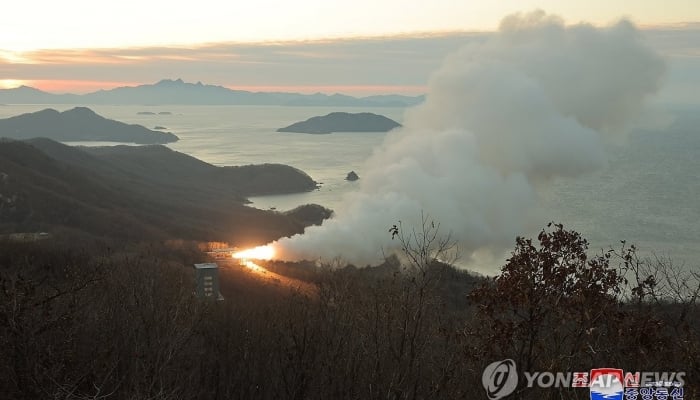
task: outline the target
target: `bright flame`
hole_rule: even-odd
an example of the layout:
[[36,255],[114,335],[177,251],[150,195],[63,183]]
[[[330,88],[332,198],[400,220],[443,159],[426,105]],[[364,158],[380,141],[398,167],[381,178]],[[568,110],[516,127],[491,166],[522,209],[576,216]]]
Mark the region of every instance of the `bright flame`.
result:
[[234,253],[231,257],[238,259],[242,259],[269,260],[273,258],[275,253],[273,248],[270,244],[249,249]]
[[267,272],[265,269],[260,266],[249,260],[241,260],[241,264],[250,269],[256,272],[263,273]]

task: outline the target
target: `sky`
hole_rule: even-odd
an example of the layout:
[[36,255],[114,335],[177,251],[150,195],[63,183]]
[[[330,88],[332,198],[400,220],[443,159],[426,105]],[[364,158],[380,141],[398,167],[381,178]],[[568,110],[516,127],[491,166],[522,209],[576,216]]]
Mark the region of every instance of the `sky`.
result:
[[695,61],[699,56],[700,6],[696,0],[502,0],[495,2],[459,0],[289,0],[224,1],[206,0],[174,2],[162,0],[106,2],[75,0],[60,1],[5,0],[0,8],[3,18],[0,28],[0,89],[24,84],[55,92],[87,92],[103,88],[154,82],[164,78],[176,78],[256,91],[339,92],[354,94],[402,93],[417,94],[423,91],[430,72],[450,53],[469,40],[477,40],[497,29],[502,18],[513,13],[538,9],[560,16],[569,24],[586,23],[602,26],[626,17],[650,34],[648,39],[663,53],[680,60],[679,65],[673,65],[672,74],[694,75]]

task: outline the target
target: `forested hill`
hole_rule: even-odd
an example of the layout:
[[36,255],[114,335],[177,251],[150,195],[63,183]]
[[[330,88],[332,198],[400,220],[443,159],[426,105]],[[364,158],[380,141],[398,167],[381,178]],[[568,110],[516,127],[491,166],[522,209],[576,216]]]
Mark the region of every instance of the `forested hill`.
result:
[[28,139],[38,137],[46,137],[60,141],[107,141],[146,144],[162,144],[177,141],[178,137],[171,133],[151,130],[139,125],[126,123],[102,117],[87,107],[76,107],[62,112],[50,108],[35,112],[23,114],[0,120],[0,137],[4,137],[16,139]]
[[70,147],[48,139],[35,139],[27,141],[0,140],[0,233],[47,231],[57,228],[77,229],[93,235],[117,237],[125,239],[178,237],[199,240],[220,240],[262,242],[301,231],[309,219],[258,210],[244,206],[246,195],[312,191],[317,185],[308,175],[292,167],[281,165],[270,165],[235,167],[217,167],[162,146],[86,148]]

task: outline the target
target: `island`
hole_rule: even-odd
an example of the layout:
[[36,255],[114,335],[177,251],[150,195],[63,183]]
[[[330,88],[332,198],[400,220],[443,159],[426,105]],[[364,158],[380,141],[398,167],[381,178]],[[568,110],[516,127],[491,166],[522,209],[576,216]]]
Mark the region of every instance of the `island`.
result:
[[283,128],[278,129],[277,132],[287,132],[317,134],[327,134],[335,132],[387,132],[402,125],[393,120],[381,115],[370,113],[358,113],[334,112],[323,116],[319,116],[313,117],[304,121],[295,123]]
[[105,141],[142,144],[163,144],[177,141],[178,137],[171,133],[152,130],[140,125],[128,124],[103,117],[86,107],[77,107],[66,111],[60,112],[53,109],[46,109],[39,111],[20,115],[0,120],[0,136],[15,139],[28,139],[38,137],[44,137],[59,141]]
[[156,113],[148,111],[141,111],[136,113],[138,114],[136,115],[156,115]]
[[359,177],[355,172],[356,171],[350,171],[347,175],[345,179],[348,181],[356,181],[360,178]]

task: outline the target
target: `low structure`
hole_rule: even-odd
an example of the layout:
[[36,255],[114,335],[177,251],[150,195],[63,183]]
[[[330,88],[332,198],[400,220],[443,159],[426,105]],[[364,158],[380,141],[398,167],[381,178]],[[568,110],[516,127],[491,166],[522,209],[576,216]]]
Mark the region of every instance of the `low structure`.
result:
[[223,296],[220,294],[219,287],[218,265],[215,263],[201,263],[199,264],[194,264],[196,284],[196,296],[202,299],[223,300]]
[[22,232],[20,233],[12,233],[4,235],[0,235],[0,239],[5,239],[16,242],[33,242],[50,238],[52,236],[46,232]]
[[236,248],[230,247],[232,248],[226,248],[216,249],[211,251],[207,251],[206,253],[213,258],[219,260],[228,260],[232,258],[232,254],[236,252]]

